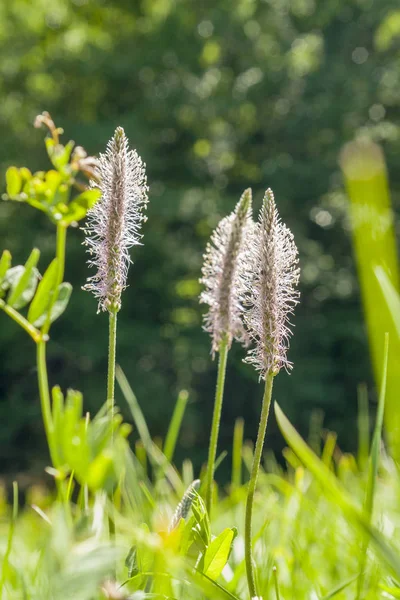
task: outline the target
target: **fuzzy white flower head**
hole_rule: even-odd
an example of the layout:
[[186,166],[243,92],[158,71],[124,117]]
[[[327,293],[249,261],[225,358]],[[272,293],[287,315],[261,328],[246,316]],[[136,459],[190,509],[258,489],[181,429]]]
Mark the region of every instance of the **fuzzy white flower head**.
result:
[[291,332],[289,328],[289,317],[298,301],[299,293],[296,288],[300,274],[298,264],[298,252],[291,232],[280,220],[272,191],[268,189],[265,195],[257,227],[257,233],[250,243],[251,276],[247,283],[247,302],[249,307],[244,314],[244,320],[251,338],[256,343],[244,361],[254,365],[263,379],[269,373],[276,374],[283,367],[288,370],[293,366],[287,359],[287,353]]
[[129,250],[132,246],[140,244],[142,236],[140,232],[142,222],[146,220],[144,213],[148,200],[147,194],[148,190],[144,164],[135,150],[130,150],[127,138],[122,128],[118,126],[113,137],[108,143],[106,152],[100,155],[98,169],[99,183],[92,181],[91,187],[100,188],[101,196],[97,203],[88,212],[88,220],[85,230],[86,238],[84,244],[88,246],[88,251],[92,257],[87,263],[97,269],[96,273],[88,279],[84,289],[92,292],[99,301],[99,310],[119,311],[121,303],[121,295],[126,286],[129,265],[131,261]]
[[228,216],[221,220],[214,232],[206,249],[200,282],[205,285],[205,289],[200,296],[200,302],[209,304],[209,310],[204,317],[204,329],[212,335],[212,353],[219,351],[222,340],[226,338],[230,347],[234,338],[243,343],[248,344],[248,337],[243,324],[241,316],[243,310],[242,303],[244,293],[246,289],[244,273],[247,264],[246,255],[246,244],[254,226],[251,215],[251,190],[247,189],[243,194],[234,211]]

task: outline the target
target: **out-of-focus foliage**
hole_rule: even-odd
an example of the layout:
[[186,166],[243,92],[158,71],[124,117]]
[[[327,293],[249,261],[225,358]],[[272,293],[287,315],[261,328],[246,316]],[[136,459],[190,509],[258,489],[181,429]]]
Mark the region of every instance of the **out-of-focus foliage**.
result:
[[[399,13],[397,0],[291,0],[224,0],[199,2],[160,0],[102,2],[98,0],[15,0],[0,4],[0,135],[0,166],[2,175],[10,164],[29,167],[32,172],[42,168],[47,156],[40,151],[42,134],[30,127],[36,114],[47,108],[70,137],[93,154],[101,150],[117,124],[121,124],[148,164],[150,203],[143,247],[135,249],[129,286],[120,315],[118,357],[147,415],[153,434],[164,434],[176,391],[187,387],[191,399],[180,443],[185,447],[197,446],[196,464],[205,458],[216,372],[209,355],[209,338],[200,330],[201,316],[198,302],[200,265],[206,241],[217,221],[233,207],[245,187],[253,186],[257,208],[267,185],[273,188],[282,216],[296,236],[302,266],[302,302],[295,319],[296,330],[289,358],[296,364],[292,375],[279,377],[275,392],[297,426],[305,431],[313,408],[320,407],[345,448],[354,445],[351,425],[356,413],[356,386],[368,373],[369,359],[348,232],[345,196],[336,157],[343,143],[359,134],[384,143],[395,207],[398,202],[400,76]],[[107,323],[85,292],[75,294],[62,321],[54,326],[49,366],[51,381],[82,390],[89,409],[102,405],[106,364]],[[14,466],[27,467],[41,423],[38,397],[32,394],[37,374],[32,370],[33,346],[14,324],[2,318],[0,328],[0,441],[3,463],[12,455]],[[17,264],[24,261],[32,246],[40,247],[44,266],[54,248],[54,231],[47,222],[27,206],[5,202],[0,209],[0,248],[9,248]],[[245,436],[254,436],[261,392],[253,372],[241,363],[242,351],[235,348],[228,373],[221,448],[228,447],[235,417],[242,414],[246,420]],[[78,290],[87,276],[81,230],[70,231],[66,278]],[[269,444],[274,447],[276,430],[271,422]]]
[[384,158],[379,146],[370,142],[360,141],[347,143],[341,155],[341,161],[351,202],[350,211],[358,273],[367,326],[372,359],[376,380],[381,386],[383,377],[384,332],[388,334],[390,345],[387,373],[388,378],[385,419],[386,429],[392,453],[396,459],[400,458],[400,419],[398,407],[398,393],[400,386],[399,358],[400,354],[400,337],[396,325],[396,317],[392,312],[387,288],[382,285],[382,275],[387,278],[389,287],[399,294],[399,270],[396,243],[393,224],[393,213],[388,190],[386,168]]

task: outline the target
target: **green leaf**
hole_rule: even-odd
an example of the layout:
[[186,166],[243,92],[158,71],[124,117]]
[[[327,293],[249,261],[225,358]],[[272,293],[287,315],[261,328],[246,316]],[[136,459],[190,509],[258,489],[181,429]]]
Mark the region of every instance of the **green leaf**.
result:
[[20,172],[18,168],[14,166],[7,168],[6,175],[6,187],[7,193],[11,198],[19,194],[21,190],[22,184],[22,178]]
[[68,211],[63,216],[63,222],[68,225],[76,221],[83,219],[86,215],[89,209],[93,207],[98,200],[101,194],[100,190],[96,189],[90,189],[85,191],[76,197],[69,203],[68,207]]
[[50,264],[45,273],[38,287],[35,295],[29,309],[27,318],[30,323],[34,324],[42,315],[46,314],[52,300],[52,294],[54,293],[57,279],[58,269],[58,260],[54,259]]
[[[58,286],[57,291],[57,298],[52,307],[50,313],[50,322],[52,323],[61,316],[67,307],[72,291],[72,287],[70,283],[64,282]],[[34,322],[35,327],[39,328],[44,325],[46,321],[48,316],[46,312],[37,319]]]
[[62,170],[68,163],[74,146],[74,142],[70,141],[64,146],[60,144],[56,144],[52,138],[46,138],[45,143],[49,158],[52,163],[58,170]]
[[231,545],[235,535],[234,530],[227,528],[211,542],[206,551],[204,559],[204,573],[209,577],[213,579],[217,579],[221,573],[228,560],[231,549]]
[[12,287],[17,284],[19,280],[22,276],[25,270],[25,266],[19,265],[9,269],[6,274],[2,281],[1,288],[3,291],[8,290]]
[[25,265],[24,270],[20,278],[14,281],[9,295],[6,302],[15,309],[19,309],[29,303],[33,297],[36,289],[39,274],[36,268],[36,266],[40,256],[40,251],[35,248],[32,251]]
[[7,272],[10,268],[11,264],[11,254],[8,250],[4,250],[0,259],[0,287]]

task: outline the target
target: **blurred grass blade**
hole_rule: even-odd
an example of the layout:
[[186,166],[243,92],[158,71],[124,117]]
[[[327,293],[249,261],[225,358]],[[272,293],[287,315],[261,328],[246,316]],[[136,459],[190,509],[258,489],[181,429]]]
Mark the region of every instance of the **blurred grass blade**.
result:
[[[194,573],[188,569],[188,575],[197,585],[205,593],[207,598],[226,600],[227,597],[231,600],[240,600],[239,598],[220,584],[209,577],[197,569]],[[212,590],[212,596],[208,594],[210,594],[210,587]]]
[[375,275],[378,281],[390,311],[398,336],[400,337],[400,295],[393,285],[389,277],[384,269],[380,266],[375,266],[374,271]]
[[13,483],[13,502],[11,522],[10,522],[6,549],[3,560],[2,565],[1,577],[0,582],[0,598],[2,598],[3,589],[6,578],[9,562],[10,553],[11,553],[13,539],[15,530],[15,526],[18,514],[18,485],[15,480]]
[[375,427],[371,447],[370,464],[365,505],[365,509],[368,515],[372,516],[374,496],[376,485],[381,443],[383,422],[385,407],[385,403],[387,376],[388,355],[389,345],[389,336],[386,332],[385,339],[383,365],[383,373],[378,403],[378,407]]
[[[344,174],[347,190],[350,200],[350,212],[353,242],[371,353],[376,385],[380,388],[383,376],[382,366],[383,346],[383,334],[388,331],[391,342],[391,350],[387,368],[387,385],[385,423],[390,451],[396,460],[400,460],[400,412],[398,408],[398,391],[400,387],[400,370],[398,366],[398,357],[400,353],[399,322],[400,314],[396,308],[392,316],[391,304],[400,290],[400,283],[393,214],[389,192],[384,155],[380,147],[373,142],[358,140],[345,145],[340,155],[340,164]],[[382,289],[382,278],[385,289]],[[383,271],[387,277],[381,276]]]
[[122,392],[129,407],[135,424],[142,442],[142,443],[148,453],[152,443],[150,434],[143,414],[136,397],[124,373],[119,365],[116,366],[116,377]]
[[168,430],[164,447],[164,454],[169,462],[172,462],[173,457],[179,433],[189,396],[187,390],[181,390],[178,395],[171,421]]
[[224,451],[220,453],[220,454],[216,459],[215,463],[214,472],[217,471],[217,470],[221,464],[228,454],[228,453],[225,449]]
[[275,564],[272,570],[274,580],[274,584],[275,590],[276,600],[280,600],[279,584],[278,579],[278,577],[277,568]]
[[383,535],[374,527],[370,523],[368,516],[354,504],[352,499],[333,474],[322,462],[308,446],[289,421],[275,401],[275,414],[280,429],[287,442],[303,463],[321,484],[323,490],[332,501],[336,502],[351,523],[369,536],[375,547],[397,578],[400,578],[400,558],[398,554],[386,541]]
[[243,443],[244,425],[244,421],[242,418],[238,418],[235,422],[233,438],[232,461],[232,471],[231,482],[233,487],[240,487],[242,478],[242,455]]
[[321,600],[330,600],[330,599],[335,597],[336,596],[342,591],[352,584],[352,583],[356,581],[359,575],[355,575],[338,586],[330,592],[321,598]]
[[[364,507],[369,522],[372,522],[372,515],[377,479],[381,444],[382,432],[385,404],[389,342],[389,334],[385,333],[383,364],[383,373],[378,403],[378,407],[373,437],[371,447],[371,452],[369,460],[369,464],[367,486]],[[366,539],[361,550],[360,572],[357,589],[357,598],[361,598],[364,582],[364,572],[367,560],[368,543],[368,539]]]
[[118,383],[131,411],[132,417],[137,428],[141,440],[149,458],[153,464],[159,467],[158,473],[162,473],[162,475],[167,477],[179,496],[183,495],[184,491],[184,486],[176,471],[160,449],[153,443],[145,419],[135,395],[127,379],[120,366],[116,366],[116,376]]
[[360,384],[358,387],[358,410],[357,417],[358,439],[358,464],[360,471],[363,471],[368,461],[369,449],[369,416],[368,393],[367,388],[365,384]]

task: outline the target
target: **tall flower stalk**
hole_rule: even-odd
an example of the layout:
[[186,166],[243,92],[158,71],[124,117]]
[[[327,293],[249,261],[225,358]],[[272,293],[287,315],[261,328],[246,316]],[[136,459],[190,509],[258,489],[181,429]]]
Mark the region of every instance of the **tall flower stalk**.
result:
[[213,481],[224,389],[225,376],[228,352],[234,339],[246,344],[249,340],[241,319],[242,309],[242,302],[245,290],[245,274],[246,262],[245,255],[246,241],[254,226],[251,215],[251,189],[246,189],[234,211],[220,222],[213,234],[205,252],[201,283],[206,287],[200,297],[200,302],[208,304],[209,309],[204,318],[204,329],[211,334],[212,342],[212,354],[219,353],[218,374],[210,438],[206,478],[206,506],[209,514],[211,510]]
[[272,191],[268,189],[265,195],[256,232],[249,245],[250,275],[247,282],[247,304],[248,308],[244,314],[244,321],[250,337],[255,344],[253,349],[249,351],[245,361],[253,365],[265,382],[261,413],[247,497],[245,517],[245,559],[249,591],[251,599],[258,598],[256,587],[252,553],[252,518],[254,498],[268,420],[274,378],[283,366],[288,371],[293,366],[287,359],[287,353],[291,332],[289,326],[289,317],[298,301],[299,294],[296,288],[301,270],[297,267],[298,253],[291,231],[280,221]]
[[109,408],[112,412],[114,405],[114,392],[116,349],[117,315],[121,307],[121,295],[126,286],[129,265],[132,261],[129,252],[130,248],[141,243],[140,228],[145,219],[144,212],[148,202],[145,166],[135,150],[130,150],[127,138],[122,128],[118,127],[107,146],[106,152],[99,157],[98,181],[92,181],[91,186],[100,189],[101,197],[88,214],[85,243],[91,256],[89,265],[96,268],[96,273],[88,279],[84,289],[91,291],[98,300],[98,312],[106,310],[109,314],[109,335],[107,400]]

